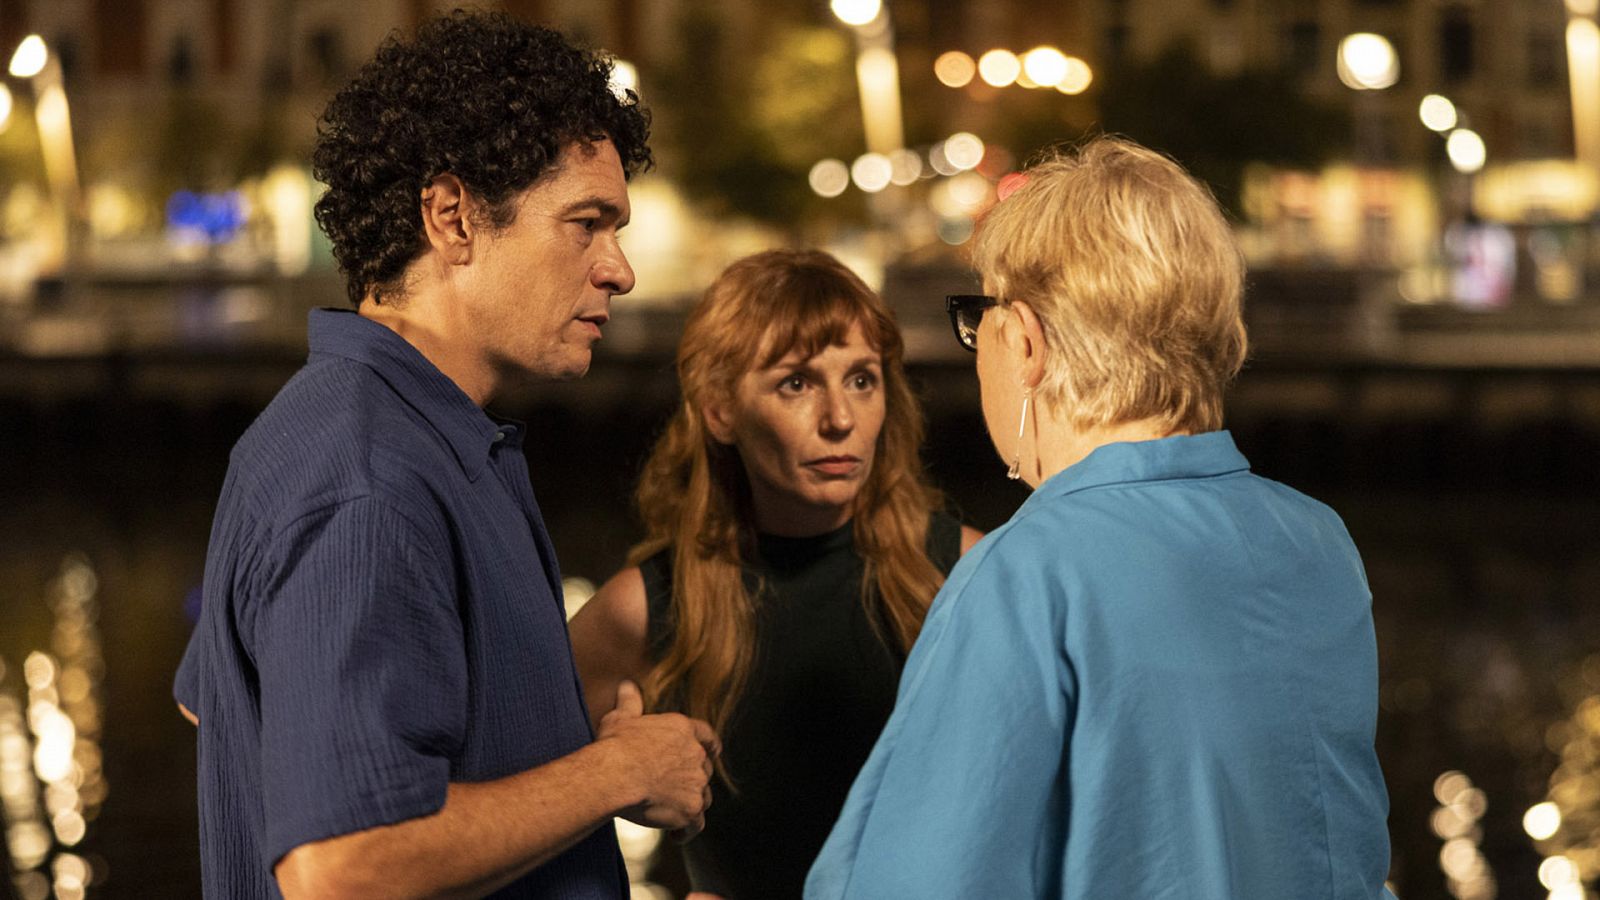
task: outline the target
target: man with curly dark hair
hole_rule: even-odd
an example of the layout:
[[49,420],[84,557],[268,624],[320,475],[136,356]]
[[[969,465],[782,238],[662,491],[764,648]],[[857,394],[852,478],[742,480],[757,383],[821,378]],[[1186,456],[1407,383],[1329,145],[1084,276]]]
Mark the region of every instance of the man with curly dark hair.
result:
[[698,829],[717,741],[706,724],[675,715],[644,715],[634,686],[620,688],[617,709],[591,731],[564,626],[559,569],[532,492],[522,448],[525,426],[484,412],[508,386],[534,378],[576,378],[585,372],[614,295],[630,291],[635,278],[616,240],[629,215],[627,178],[650,163],[647,118],[633,93],[614,94],[609,59],[573,48],[560,35],[494,15],[458,13],[425,24],[411,41],[393,37],[330,104],[320,124],[314,171],[329,187],[315,211],[345,275],[354,309],[312,312],[309,360],[235,446],[208,548],[202,613],[174,691],[197,725],[204,890],[208,897],[495,896],[622,899],[629,891],[610,820],[618,814],[655,827]]

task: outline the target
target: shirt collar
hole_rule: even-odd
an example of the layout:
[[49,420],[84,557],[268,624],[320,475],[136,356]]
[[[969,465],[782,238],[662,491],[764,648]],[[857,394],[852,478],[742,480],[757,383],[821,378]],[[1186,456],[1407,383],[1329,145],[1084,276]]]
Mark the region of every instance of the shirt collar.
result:
[[488,462],[493,447],[520,448],[524,430],[519,423],[492,418],[418,350],[393,330],[358,314],[355,310],[317,309],[310,312],[308,327],[311,356],[323,354],[346,358],[370,367],[447,441],[468,479],[475,481]]
[[1237,448],[1229,432],[1222,430],[1195,435],[1180,435],[1148,441],[1111,443],[1095,449],[1088,456],[1048,479],[1029,497],[1024,506],[1075,491],[1121,483],[1200,478],[1224,475],[1249,470],[1249,463]]

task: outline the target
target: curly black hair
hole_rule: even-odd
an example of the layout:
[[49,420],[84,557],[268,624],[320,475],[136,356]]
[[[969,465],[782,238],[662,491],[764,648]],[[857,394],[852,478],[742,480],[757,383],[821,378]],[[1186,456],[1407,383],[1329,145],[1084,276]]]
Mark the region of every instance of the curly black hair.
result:
[[619,97],[610,84],[613,62],[608,55],[576,49],[556,31],[521,23],[502,14],[458,11],[424,23],[411,41],[391,34],[351,82],[334,96],[319,121],[312,173],[328,187],[314,209],[317,221],[328,237],[354,306],[370,292],[377,300],[398,295],[404,270],[425,249],[420,196],[432,179],[445,172],[457,176],[485,205],[490,226],[505,227],[515,216],[514,199],[553,166],[562,149],[576,141],[611,140],[629,177],[654,163],[648,145],[649,117],[632,90]]

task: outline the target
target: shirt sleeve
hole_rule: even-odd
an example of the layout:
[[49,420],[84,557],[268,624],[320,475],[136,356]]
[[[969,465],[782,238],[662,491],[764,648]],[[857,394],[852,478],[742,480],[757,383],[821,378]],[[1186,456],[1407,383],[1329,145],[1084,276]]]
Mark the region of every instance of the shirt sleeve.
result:
[[196,639],[201,629],[197,626],[192,633],[179,666],[174,677],[173,694],[175,701],[197,714],[200,708],[199,692],[201,641]]
[[428,540],[407,517],[380,500],[365,496],[307,516],[277,534],[270,556],[275,565],[262,573],[253,609],[241,612],[241,627],[260,677],[261,745],[267,843],[263,850],[268,867],[299,844],[430,814],[443,806],[450,767],[448,759],[461,742],[466,720],[466,671],[462,628],[455,601],[453,571],[436,558],[442,540]]
[[1074,689],[1062,642],[1060,590],[1044,583],[1043,566],[1023,554],[1000,552],[1005,529],[991,535],[958,563],[941,593],[908,660],[895,707],[806,883],[807,900],[1043,896],[1058,887],[1064,835],[1066,788],[1064,770]]

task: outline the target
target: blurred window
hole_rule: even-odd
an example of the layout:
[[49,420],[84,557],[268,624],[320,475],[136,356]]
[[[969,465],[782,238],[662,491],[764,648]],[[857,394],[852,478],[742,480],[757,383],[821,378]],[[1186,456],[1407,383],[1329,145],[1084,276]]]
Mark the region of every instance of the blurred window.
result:
[[167,61],[167,70],[170,83],[176,86],[187,86],[194,81],[195,60],[191,42],[187,36],[180,35],[173,39]]
[[1320,53],[1320,26],[1316,21],[1303,20],[1292,23],[1287,30],[1285,60],[1288,70],[1298,75],[1312,75],[1320,68],[1322,60]]
[[1108,62],[1115,64],[1127,61],[1131,32],[1129,26],[1121,22],[1107,27],[1105,35],[1106,51]]
[[338,31],[331,27],[321,27],[310,33],[307,43],[308,56],[313,76],[317,81],[325,85],[340,82],[346,73],[345,55],[342,37]]
[[1475,55],[1474,50],[1475,30],[1468,11],[1462,8],[1453,8],[1442,11],[1439,28],[1440,74],[1446,83],[1465,81],[1473,75],[1475,66]]
[[1565,64],[1565,54],[1560,35],[1548,30],[1540,29],[1529,33],[1527,45],[1527,74],[1529,86],[1538,87],[1552,87],[1564,83],[1566,77]]
[[63,35],[57,35],[50,44],[51,49],[56,55],[62,70],[63,78],[70,83],[78,73],[81,62],[81,53],[77,39],[73,36]]

